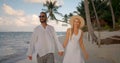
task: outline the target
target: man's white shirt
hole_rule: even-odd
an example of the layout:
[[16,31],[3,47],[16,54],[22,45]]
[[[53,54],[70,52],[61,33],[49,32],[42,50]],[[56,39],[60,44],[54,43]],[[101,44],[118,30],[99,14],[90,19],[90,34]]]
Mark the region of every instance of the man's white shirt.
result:
[[32,34],[31,41],[30,42],[30,46],[29,46],[27,55],[31,55],[32,57],[33,51],[36,55],[37,53],[40,57],[46,55],[48,53],[55,53],[55,48],[56,50],[55,46],[57,46],[58,51],[64,51],[64,50],[58,39],[54,29],[51,25],[47,25],[46,28],[42,28],[44,27],[41,25],[40,25],[35,28],[33,33]]

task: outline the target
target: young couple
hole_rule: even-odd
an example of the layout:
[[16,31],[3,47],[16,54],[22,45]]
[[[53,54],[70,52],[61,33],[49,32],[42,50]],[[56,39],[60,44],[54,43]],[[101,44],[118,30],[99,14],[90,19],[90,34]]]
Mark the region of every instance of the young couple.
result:
[[[40,25],[35,28],[33,33],[32,36],[29,49],[28,50],[28,56],[29,60],[32,60],[32,54],[34,50],[37,60],[38,63],[54,63],[54,57],[55,49],[55,45],[57,45],[58,53],[61,57],[62,56],[64,52],[64,48],[65,48],[65,52],[64,56],[63,63],[85,63],[84,58],[86,59],[88,58],[88,55],[84,47],[83,42],[83,33],[81,29],[84,25],[84,19],[80,16],[76,16],[78,15],[73,16],[70,18],[70,22],[71,28],[67,29],[66,36],[63,46],[60,43],[56,35],[54,28],[50,25],[47,24],[47,14],[45,12],[41,12],[39,17],[41,24],[42,25]],[[83,56],[84,54],[84,57]]]

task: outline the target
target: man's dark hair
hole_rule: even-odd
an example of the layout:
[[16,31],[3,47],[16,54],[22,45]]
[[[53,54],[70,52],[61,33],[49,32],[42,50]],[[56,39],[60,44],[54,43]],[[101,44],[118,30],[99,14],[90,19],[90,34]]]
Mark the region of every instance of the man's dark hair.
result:
[[40,14],[43,13],[41,14],[45,14],[46,18],[47,16],[46,12],[40,12]]

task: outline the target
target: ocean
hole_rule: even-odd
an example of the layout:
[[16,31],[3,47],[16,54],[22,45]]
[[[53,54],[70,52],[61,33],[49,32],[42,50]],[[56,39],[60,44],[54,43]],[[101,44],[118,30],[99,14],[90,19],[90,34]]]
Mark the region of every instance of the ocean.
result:
[[[16,63],[18,61],[26,58],[27,48],[28,50],[29,43],[31,36],[32,32],[0,32],[0,63]],[[56,32],[57,34],[57,36],[61,36],[65,34],[65,32]]]

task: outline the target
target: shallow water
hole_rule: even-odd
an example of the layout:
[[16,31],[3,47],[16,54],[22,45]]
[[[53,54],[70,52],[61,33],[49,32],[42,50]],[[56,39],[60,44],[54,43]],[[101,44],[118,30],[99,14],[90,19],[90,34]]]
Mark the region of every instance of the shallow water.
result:
[[[0,63],[16,63],[16,61],[18,61],[22,59],[26,58],[26,55],[28,47],[32,32],[0,32]],[[65,32],[57,32],[57,35],[60,36],[65,34]]]

